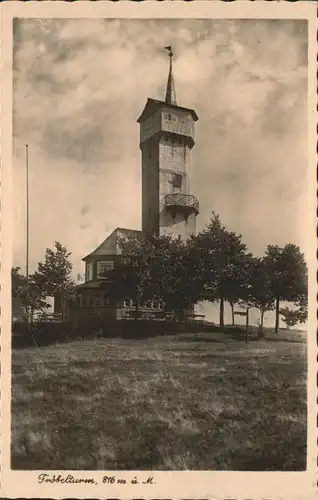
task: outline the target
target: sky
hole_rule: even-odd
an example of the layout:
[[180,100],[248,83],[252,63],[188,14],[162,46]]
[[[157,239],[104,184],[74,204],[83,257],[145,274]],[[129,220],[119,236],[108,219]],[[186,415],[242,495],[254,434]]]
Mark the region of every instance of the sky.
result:
[[268,244],[296,243],[305,251],[304,219],[306,215],[307,179],[307,21],[276,20],[186,20],[25,19],[14,22],[13,143],[14,237],[13,265],[25,267],[26,226],[25,193],[25,143],[29,144],[30,211],[30,271],[35,270],[37,262],[43,259],[46,248],[59,241],[71,251],[75,277],[85,269],[81,259],[95,248],[117,226],[137,229],[141,228],[141,161],[138,118],[148,97],[164,99],[169,62],[164,46],[172,44],[175,52],[174,71],[178,104],[196,110],[200,120],[196,123],[196,144],[192,152],[192,191],[200,201],[200,213],[197,220],[198,231],[207,224],[212,211],[216,211],[229,228],[241,234],[250,251],[261,256]]

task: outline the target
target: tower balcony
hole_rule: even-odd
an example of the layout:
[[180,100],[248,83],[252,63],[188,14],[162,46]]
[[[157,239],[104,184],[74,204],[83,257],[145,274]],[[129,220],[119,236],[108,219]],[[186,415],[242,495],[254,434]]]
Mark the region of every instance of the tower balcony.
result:
[[165,196],[165,208],[175,214],[177,211],[181,211],[185,212],[186,216],[187,216],[194,212],[197,216],[199,212],[199,202],[195,196],[187,194],[181,193],[173,193]]

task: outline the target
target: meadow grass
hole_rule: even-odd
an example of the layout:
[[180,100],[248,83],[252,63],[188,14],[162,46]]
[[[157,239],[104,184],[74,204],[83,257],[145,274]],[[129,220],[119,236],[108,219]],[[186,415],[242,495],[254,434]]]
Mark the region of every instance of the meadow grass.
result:
[[225,335],[187,334],[142,340],[104,339],[80,341],[46,347],[13,350],[12,381],[12,452],[11,461],[13,469],[118,470],[305,470],[306,464],[306,344],[299,341],[294,342],[284,339],[272,341],[236,342]]

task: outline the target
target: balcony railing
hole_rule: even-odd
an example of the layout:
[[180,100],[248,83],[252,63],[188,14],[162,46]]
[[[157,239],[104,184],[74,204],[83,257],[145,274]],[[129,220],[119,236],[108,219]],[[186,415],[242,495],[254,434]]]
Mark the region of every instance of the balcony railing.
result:
[[197,214],[199,213],[199,203],[196,197],[192,195],[181,193],[172,193],[174,194],[169,194],[165,196],[165,207],[172,210],[181,209],[189,213],[193,211]]

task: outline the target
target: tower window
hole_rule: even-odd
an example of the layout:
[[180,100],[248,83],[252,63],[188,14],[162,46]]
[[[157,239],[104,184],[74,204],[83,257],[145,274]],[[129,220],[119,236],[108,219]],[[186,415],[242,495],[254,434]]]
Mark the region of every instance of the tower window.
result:
[[112,261],[101,261],[97,263],[97,276],[98,278],[102,278],[106,277],[106,273],[114,269],[114,262]]
[[182,183],[182,175],[177,173],[178,174],[173,174],[173,177],[172,182],[173,188],[181,189]]

